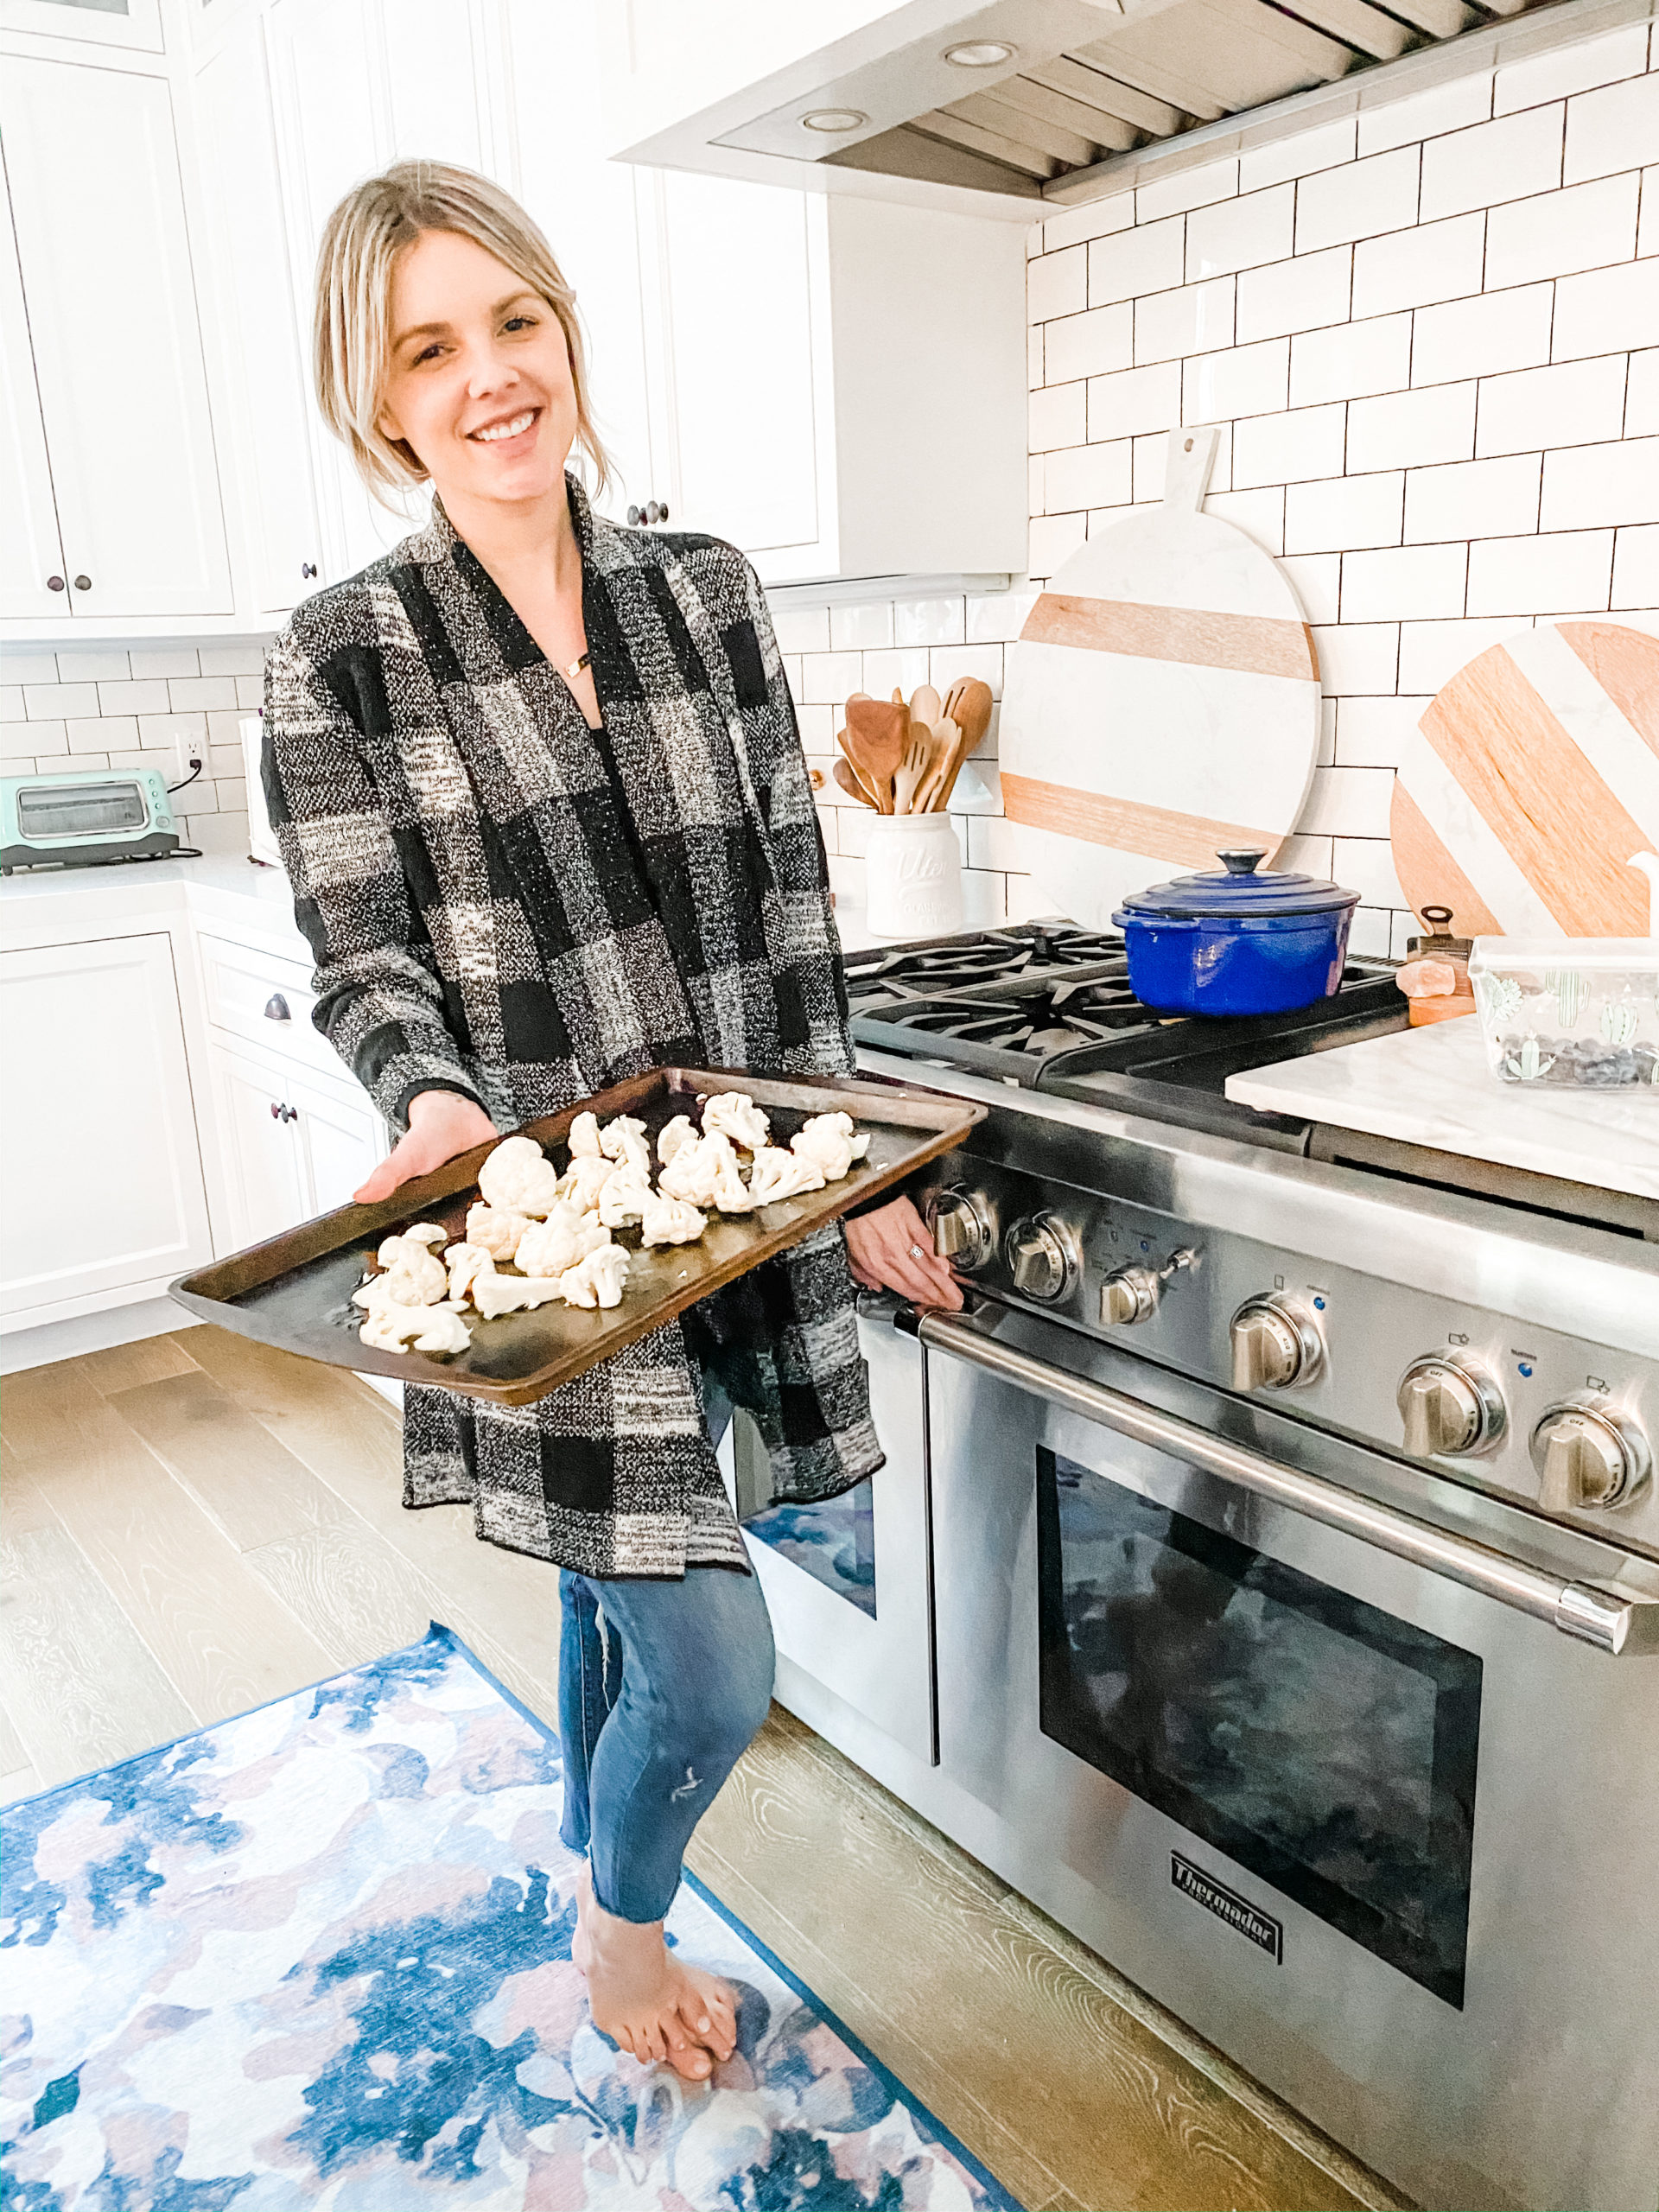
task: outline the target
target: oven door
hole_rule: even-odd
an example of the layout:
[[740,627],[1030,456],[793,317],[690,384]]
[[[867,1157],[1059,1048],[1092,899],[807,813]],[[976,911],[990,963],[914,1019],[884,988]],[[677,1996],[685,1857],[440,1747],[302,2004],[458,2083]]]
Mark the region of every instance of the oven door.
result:
[[[1614,1607],[1621,1555],[1563,1534],[1567,1554],[1497,1548],[1493,1526],[1434,1529],[1389,1499],[1421,1478],[1269,1410],[1204,1389],[1034,1317],[988,1306],[971,1319],[927,1316],[943,1771],[1000,1816],[1007,1878],[1300,2110],[1427,2204],[1648,2207],[1659,2167],[1659,1916],[1652,1910],[1652,1839],[1659,1831],[1659,1660],[1637,1654],[1654,1609],[1637,1607],[1618,1656],[1524,1611],[1572,1586]],[[1438,1484],[1468,1515],[1488,1503]],[[1511,1537],[1531,1516],[1499,1506]]]
[[[923,1432],[923,1357],[915,1340],[893,1328],[894,1300],[861,1300],[860,1343],[869,1368],[872,1414],[887,1462],[875,1475],[840,1497],[813,1506],[771,1505],[765,1454],[752,1424],[740,1414],[731,1432],[731,1477],[753,1563],[767,1597],[779,1654],[925,1762],[937,1760],[932,1667],[930,1503]],[[787,1667],[781,1673],[779,1694],[788,1703]]]

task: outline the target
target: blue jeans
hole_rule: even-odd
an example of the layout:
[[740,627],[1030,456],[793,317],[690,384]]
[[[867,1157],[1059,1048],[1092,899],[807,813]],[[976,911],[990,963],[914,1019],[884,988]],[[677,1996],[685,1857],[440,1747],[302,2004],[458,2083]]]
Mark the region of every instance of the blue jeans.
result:
[[[561,1569],[560,1726],[564,1758],[563,1841],[589,1859],[594,1897],[605,1911],[644,1924],[664,1918],[680,1881],[683,1851],[697,1823],[767,1714],[774,1669],[774,1646],[765,1599],[757,1576],[713,1567],[689,1568],[681,1580],[593,1580]],[[730,1409],[709,1404],[711,1429],[720,1434]]]

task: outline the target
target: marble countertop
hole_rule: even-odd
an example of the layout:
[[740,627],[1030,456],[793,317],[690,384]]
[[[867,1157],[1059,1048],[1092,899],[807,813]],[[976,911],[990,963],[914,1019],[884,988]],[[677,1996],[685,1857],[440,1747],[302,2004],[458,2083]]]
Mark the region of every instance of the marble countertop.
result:
[[1471,1016],[1373,1039],[1230,1077],[1225,1095],[1243,1103],[1659,1200],[1659,1090],[1625,1096],[1503,1084],[1491,1077],[1478,1020]]

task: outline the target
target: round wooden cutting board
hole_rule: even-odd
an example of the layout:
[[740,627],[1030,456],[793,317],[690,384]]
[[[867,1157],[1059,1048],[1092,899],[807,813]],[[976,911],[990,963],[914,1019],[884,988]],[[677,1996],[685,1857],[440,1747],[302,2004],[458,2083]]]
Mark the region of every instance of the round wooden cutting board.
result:
[[1639,937],[1649,933],[1649,888],[1645,874],[1628,864],[1635,854],[1659,852],[1659,639],[1613,622],[1584,619],[1522,630],[1471,660],[1433,699],[1404,747],[1391,808],[1391,844],[1400,885],[1420,916],[1425,902],[1451,907],[1456,935]]
[[1273,559],[1232,524],[1200,512],[1217,434],[1207,429],[1172,432],[1164,504],[1121,522],[1075,552],[1039,598],[1008,659],[999,745],[1004,814],[1020,825],[1045,906],[1086,925],[1103,926],[1125,895],[1188,870],[1214,868],[1219,849],[1261,847],[1271,858],[1300,817],[1318,758],[1321,693],[1316,651],[1292,587]]

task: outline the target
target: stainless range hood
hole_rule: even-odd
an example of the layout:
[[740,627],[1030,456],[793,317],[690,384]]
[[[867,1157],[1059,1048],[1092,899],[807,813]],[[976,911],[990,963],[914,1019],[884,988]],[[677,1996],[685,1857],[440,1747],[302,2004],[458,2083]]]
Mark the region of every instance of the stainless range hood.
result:
[[615,105],[632,126],[611,133],[618,155],[631,162],[807,180],[804,172],[855,172],[995,196],[1027,212],[1091,195],[1101,166],[1325,86],[1528,11],[1529,0],[1000,0],[973,9],[949,0],[881,6],[855,0],[604,0],[630,99]]

